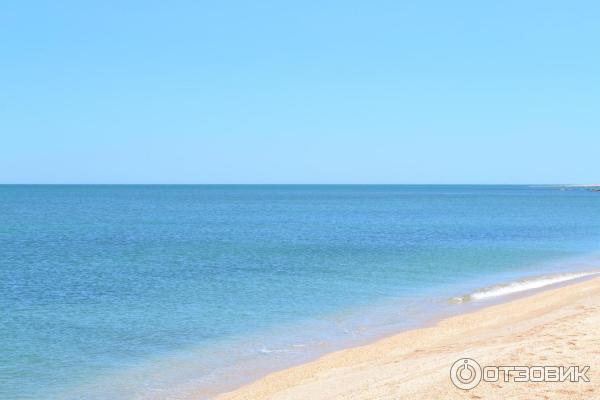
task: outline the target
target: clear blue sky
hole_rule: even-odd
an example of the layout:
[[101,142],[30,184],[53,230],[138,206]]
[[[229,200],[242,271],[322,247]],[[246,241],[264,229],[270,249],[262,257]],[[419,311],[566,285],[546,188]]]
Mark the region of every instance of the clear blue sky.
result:
[[600,181],[600,5],[592,1],[73,1],[4,1],[0,7],[0,183],[583,183]]

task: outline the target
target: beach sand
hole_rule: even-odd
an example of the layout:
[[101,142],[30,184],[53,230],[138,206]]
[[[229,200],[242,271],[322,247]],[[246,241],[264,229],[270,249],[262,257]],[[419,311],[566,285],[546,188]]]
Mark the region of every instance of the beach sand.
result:
[[[600,398],[600,277],[590,280],[537,293],[530,296],[440,321],[435,326],[401,333],[364,346],[344,350],[326,355],[315,361],[271,374],[253,383],[232,392],[220,395],[217,400],[262,399],[293,400],[342,399],[584,399]],[[458,358],[470,357],[483,366],[591,366],[587,374],[591,382],[505,382],[501,380],[495,383],[483,381],[475,388],[467,391],[456,388],[450,381],[450,367]]]

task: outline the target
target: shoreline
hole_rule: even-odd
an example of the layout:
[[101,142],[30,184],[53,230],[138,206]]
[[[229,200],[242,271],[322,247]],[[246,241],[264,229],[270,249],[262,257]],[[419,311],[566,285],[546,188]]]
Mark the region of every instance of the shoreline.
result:
[[[595,334],[595,329],[600,323],[600,278],[592,276],[526,292],[514,297],[509,296],[503,301],[442,319],[430,326],[400,332],[357,347],[352,347],[326,354],[312,361],[271,373],[251,383],[229,392],[215,396],[216,400],[259,399],[370,399],[406,397],[415,398],[464,398],[468,396],[527,398],[537,395],[555,398],[589,398],[600,393],[600,334]],[[498,384],[483,382],[475,389],[468,391],[459,390],[451,384],[449,373],[453,360],[469,356],[484,365],[590,365],[590,382],[536,383],[502,382]]]

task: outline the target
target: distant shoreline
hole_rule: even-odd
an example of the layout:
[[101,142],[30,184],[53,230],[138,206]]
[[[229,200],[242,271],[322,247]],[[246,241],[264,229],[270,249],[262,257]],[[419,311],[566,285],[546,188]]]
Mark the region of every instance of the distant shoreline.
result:
[[576,188],[583,189],[594,192],[600,192],[600,185],[571,185],[573,186],[568,186],[566,187],[572,188]]

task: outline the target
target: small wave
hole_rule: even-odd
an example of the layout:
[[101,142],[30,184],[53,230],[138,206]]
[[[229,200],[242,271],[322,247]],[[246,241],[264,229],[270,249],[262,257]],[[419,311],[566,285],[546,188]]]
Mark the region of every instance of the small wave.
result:
[[266,347],[262,347],[262,348],[258,350],[259,353],[265,355],[271,354],[288,353],[292,351],[288,349],[270,349]]
[[600,274],[600,271],[590,272],[570,273],[546,276],[541,276],[512,282],[505,284],[497,285],[482,289],[467,295],[451,298],[452,303],[462,303],[470,301],[486,300],[492,298],[516,293],[539,288],[567,281],[584,277],[596,275]]

